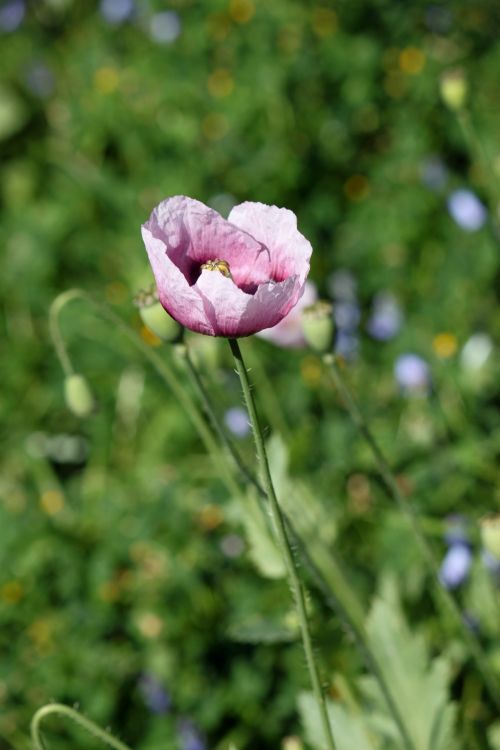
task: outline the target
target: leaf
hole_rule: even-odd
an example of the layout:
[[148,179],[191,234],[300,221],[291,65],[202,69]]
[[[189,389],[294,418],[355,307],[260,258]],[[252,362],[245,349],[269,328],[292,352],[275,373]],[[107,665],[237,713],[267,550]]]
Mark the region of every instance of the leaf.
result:
[[242,505],[243,515],[243,524],[249,547],[250,558],[260,573],[267,578],[276,579],[285,577],[286,569],[281,552],[272,534],[271,525],[266,523],[266,519],[259,504],[254,491],[250,488]]
[[488,738],[488,742],[492,749],[493,750],[500,750],[500,721],[497,721],[488,728],[487,734]]
[[[370,733],[363,716],[348,713],[343,707],[331,701],[327,701],[327,708],[335,743],[336,750],[377,750],[382,747],[380,741]],[[325,750],[325,740],[318,707],[312,693],[303,692],[298,697],[298,708],[305,734],[308,741],[315,750]]]
[[[444,656],[431,660],[423,637],[410,631],[397,602],[389,603],[382,599],[376,599],[367,622],[367,630],[372,649],[394,700],[405,723],[416,750],[454,750],[460,746],[454,732],[456,708],[449,700],[450,664]],[[364,693],[370,702],[374,702],[379,709],[370,722],[388,737],[398,738],[398,730],[388,711],[386,703],[374,678],[370,677],[364,681]]]

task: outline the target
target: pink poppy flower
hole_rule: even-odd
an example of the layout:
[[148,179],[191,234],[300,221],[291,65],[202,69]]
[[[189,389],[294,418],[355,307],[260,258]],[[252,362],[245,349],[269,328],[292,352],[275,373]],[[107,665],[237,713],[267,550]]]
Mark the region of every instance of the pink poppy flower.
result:
[[176,196],[159,203],[141,230],[156,281],[160,302],[170,315],[187,328],[207,335],[231,337],[247,336],[275,325],[287,315],[300,298],[309,269],[309,260],[312,250],[310,243],[298,230],[295,215],[289,210],[259,203],[246,202],[234,207],[226,221],[215,211],[196,200],[183,196]]
[[271,342],[276,345],[287,348],[302,348],[306,346],[306,342],[303,334],[302,323],[302,311],[307,307],[313,304],[318,299],[317,290],[315,284],[310,281],[306,281],[304,287],[303,294],[297,303],[283,320],[282,320],[274,327],[260,331],[257,335],[261,338]]

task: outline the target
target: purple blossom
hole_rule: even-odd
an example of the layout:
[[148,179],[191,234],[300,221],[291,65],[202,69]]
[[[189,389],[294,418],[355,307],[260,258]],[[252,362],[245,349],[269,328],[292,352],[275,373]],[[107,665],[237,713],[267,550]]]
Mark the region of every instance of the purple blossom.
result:
[[450,194],[447,201],[448,211],[456,223],[463,229],[467,231],[472,232],[479,230],[485,223],[487,219],[487,211],[484,205],[473,192],[466,188],[462,188],[456,190]]
[[181,32],[181,21],[179,15],[174,11],[163,11],[152,16],[150,23],[150,34],[152,39],[156,42],[162,44],[169,44],[174,42],[179,36]]
[[247,411],[240,407],[232,407],[225,412],[224,421],[227,427],[232,434],[239,438],[243,438],[250,433],[249,417]]
[[39,63],[33,63],[27,70],[25,76],[26,85],[34,95],[42,99],[46,98],[52,94],[55,86],[55,80],[53,72],[43,63],[37,62]]
[[335,341],[335,352],[346,359],[350,360],[355,358],[359,349],[359,340],[355,333],[339,330],[338,329]]
[[101,0],[100,7],[100,13],[107,22],[112,25],[119,25],[130,19],[134,12],[135,8],[134,0]]
[[357,293],[357,283],[353,274],[349,271],[345,269],[340,269],[331,275],[328,280],[328,288],[333,299],[337,301],[352,301],[356,299]]
[[145,704],[151,713],[159,715],[165,714],[169,712],[171,705],[171,701],[170,697],[156,677],[148,673],[142,675],[139,681],[139,688]]
[[338,330],[347,331],[352,331],[358,327],[361,315],[359,305],[354,301],[342,301],[334,304],[334,318]]
[[185,719],[179,720],[177,727],[182,750],[206,750],[206,745],[198,729],[190,719]]
[[448,177],[448,171],[442,160],[436,156],[428,156],[421,165],[421,178],[424,185],[431,190],[437,192],[446,185]]
[[419,355],[412,353],[407,353],[400,356],[396,361],[394,368],[395,379],[403,390],[409,392],[421,392],[427,390],[430,382],[430,377],[428,364]]
[[24,18],[26,10],[25,2],[22,0],[8,0],[0,6],[0,29],[6,32],[13,32],[20,26]]
[[370,335],[377,340],[386,341],[395,337],[401,328],[403,317],[400,306],[395,297],[390,292],[382,292],[377,294],[374,300],[372,313],[367,324],[367,329]]
[[465,580],[469,572],[472,562],[472,553],[468,545],[464,544],[454,544],[448,550],[442,562],[439,573],[440,582],[446,589],[454,589],[461,585]]
[[220,548],[224,555],[229,558],[236,558],[241,555],[245,547],[243,539],[237,534],[231,533],[233,534],[228,534],[223,537],[220,542]]

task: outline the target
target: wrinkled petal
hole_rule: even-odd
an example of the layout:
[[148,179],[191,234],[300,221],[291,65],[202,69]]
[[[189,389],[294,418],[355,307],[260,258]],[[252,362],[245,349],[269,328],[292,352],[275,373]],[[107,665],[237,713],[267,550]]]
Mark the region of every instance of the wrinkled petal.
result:
[[[148,221],[142,226],[142,234],[156,281],[160,302],[173,318],[189,329],[209,335],[233,337],[247,336],[275,325],[286,316],[301,296],[309,265],[311,245],[297,230],[296,219],[292,212],[274,207],[248,203],[234,209],[232,213],[241,225],[225,220],[216,212],[198,201],[181,195],[165,200],[154,209]],[[215,270],[201,269],[202,264],[217,259],[225,260],[230,266],[231,278]]]
[[157,285],[159,299],[162,305],[173,318],[186,327],[197,332],[212,335],[217,335],[207,320],[203,300],[194,286],[190,286],[184,275],[170,259],[165,250],[165,243],[161,240],[154,237],[145,224],[142,228],[142,234]]
[[279,283],[270,282],[260,285],[255,295],[247,294],[237,287],[231,279],[212,271],[203,271],[195,287],[200,292],[203,302],[207,321],[217,335],[231,337],[248,336],[260,330],[270,322],[276,323],[284,317],[294,304],[302,289],[296,276]]
[[167,254],[182,272],[190,283],[194,283],[199,275],[201,263],[218,258],[226,260],[229,264],[233,278],[241,288],[249,287],[248,291],[254,291],[257,285],[273,278],[271,274],[272,264],[269,250],[252,236],[221,217],[217,212],[198,201],[184,196],[177,196],[161,202],[153,211],[149,220],[145,225],[154,237],[164,241]]
[[297,230],[297,220],[295,214],[288,209],[271,206],[256,202],[245,202],[234,207],[229,214],[228,221],[248,232],[257,240],[269,248],[271,261],[271,273],[270,277],[277,281],[285,279],[292,274],[298,274],[302,284],[309,271],[309,261],[312,251],[311,243]]

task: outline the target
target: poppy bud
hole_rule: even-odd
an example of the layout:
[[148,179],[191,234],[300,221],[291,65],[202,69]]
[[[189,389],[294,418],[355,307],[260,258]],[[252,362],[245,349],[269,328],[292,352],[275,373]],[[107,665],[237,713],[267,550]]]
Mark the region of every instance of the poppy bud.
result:
[[152,287],[150,290],[140,291],[134,300],[134,304],[138,308],[141,319],[145,326],[164,342],[174,342],[180,339],[183,331],[182,326],[169,315],[159,302],[156,288]]
[[485,550],[498,560],[500,560],[500,514],[494,514],[485,517],[480,520],[480,527],[482,544]]
[[304,337],[308,345],[315,351],[319,353],[325,353],[331,350],[333,344],[334,330],[334,324],[332,310],[332,306],[329,302],[319,301],[305,308],[302,313],[302,329]]
[[68,407],[77,417],[84,418],[89,416],[95,409],[95,400],[85,377],[76,373],[66,376],[64,383],[64,394],[66,403]]
[[467,95],[467,83],[461,70],[456,69],[447,72],[442,75],[440,81],[440,91],[442,99],[449,109],[453,111],[459,111],[464,106]]

